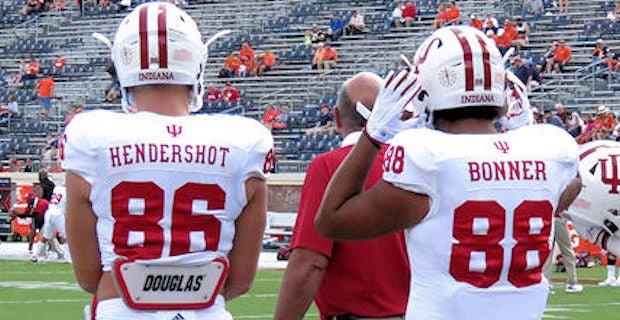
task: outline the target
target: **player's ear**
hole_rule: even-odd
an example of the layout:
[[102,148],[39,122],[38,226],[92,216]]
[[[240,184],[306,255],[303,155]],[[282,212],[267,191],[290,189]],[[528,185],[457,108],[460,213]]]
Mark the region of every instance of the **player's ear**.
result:
[[333,117],[336,124],[336,128],[341,128],[342,126],[342,122],[340,112],[338,106],[335,106],[333,109]]

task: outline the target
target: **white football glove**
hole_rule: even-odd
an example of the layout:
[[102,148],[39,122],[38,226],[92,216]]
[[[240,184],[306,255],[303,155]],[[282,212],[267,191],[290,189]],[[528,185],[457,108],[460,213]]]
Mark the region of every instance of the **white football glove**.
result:
[[512,89],[509,85],[504,92],[504,95],[507,106],[506,114],[500,118],[500,123],[509,130],[513,130],[519,128],[519,127],[533,124],[533,115],[527,94],[526,87],[520,79],[510,71],[506,71],[507,79],[508,84],[512,83]]
[[417,127],[423,120],[420,112],[416,112],[412,103],[412,99],[421,91],[420,85],[417,81],[417,76],[413,73],[402,71],[395,75],[392,70],[384,79],[384,83],[377,96],[371,112],[363,103],[357,102],[356,107],[357,112],[367,120],[365,131],[367,135],[376,145],[385,143],[398,133],[404,130]]

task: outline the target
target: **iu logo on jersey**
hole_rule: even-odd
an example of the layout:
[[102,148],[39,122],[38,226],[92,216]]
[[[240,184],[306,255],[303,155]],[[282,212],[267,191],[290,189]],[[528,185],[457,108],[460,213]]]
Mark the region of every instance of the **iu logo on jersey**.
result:
[[[610,154],[609,156],[610,158],[603,159],[599,159],[599,163],[601,164],[601,179],[603,183],[611,186],[609,193],[612,194],[619,194],[618,187],[620,184],[620,179],[618,175],[618,154]],[[608,161],[612,162],[611,163],[611,170],[608,169]]]
[[170,125],[166,126],[167,131],[172,137],[176,137],[182,133],[182,126],[179,125],[179,126],[172,124],[174,125]]
[[500,151],[505,154],[507,154],[510,148],[507,141],[499,141],[499,140],[494,142],[494,146]]

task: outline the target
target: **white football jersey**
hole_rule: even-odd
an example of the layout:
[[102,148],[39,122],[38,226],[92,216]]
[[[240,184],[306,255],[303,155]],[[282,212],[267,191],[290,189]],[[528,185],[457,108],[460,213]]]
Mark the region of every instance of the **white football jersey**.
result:
[[541,269],[549,253],[552,236],[552,218],[562,192],[578,172],[578,149],[574,139],[564,131],[550,125],[535,125],[523,127],[503,134],[451,134],[429,129],[414,129],[397,134],[386,151],[383,179],[400,188],[427,195],[430,199],[430,209],[426,217],[418,224],[405,232],[412,275],[406,319],[512,319],[516,320],[541,319],[548,295],[548,283],[542,278]]
[[54,235],[57,230],[63,238],[66,238],[65,221],[64,217],[66,209],[66,190],[64,186],[55,186],[53,192],[49,206],[45,216],[45,221],[41,233],[44,238],[51,239]]
[[165,264],[203,264],[217,258],[226,257],[231,248],[235,234],[235,221],[246,203],[245,182],[250,177],[266,178],[273,165],[273,138],[265,127],[253,119],[227,115],[165,116],[149,112],[140,112],[131,114],[100,110],[78,114],[67,128],[62,140],[61,155],[63,168],[79,175],[91,185],[90,199],[97,218],[97,228],[103,271],[109,271],[114,261],[119,258]]

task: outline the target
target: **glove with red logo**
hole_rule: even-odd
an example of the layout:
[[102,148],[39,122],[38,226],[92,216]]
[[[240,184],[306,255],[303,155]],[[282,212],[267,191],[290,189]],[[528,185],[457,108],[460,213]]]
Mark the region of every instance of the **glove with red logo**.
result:
[[363,103],[357,102],[356,109],[367,121],[365,129],[365,133],[375,145],[379,146],[392,138],[398,133],[404,130],[418,126],[422,118],[420,112],[415,112],[412,100],[420,90],[420,86],[414,73],[410,73],[406,71],[402,71],[395,75],[392,70],[384,79],[384,83],[377,96],[371,112]]

